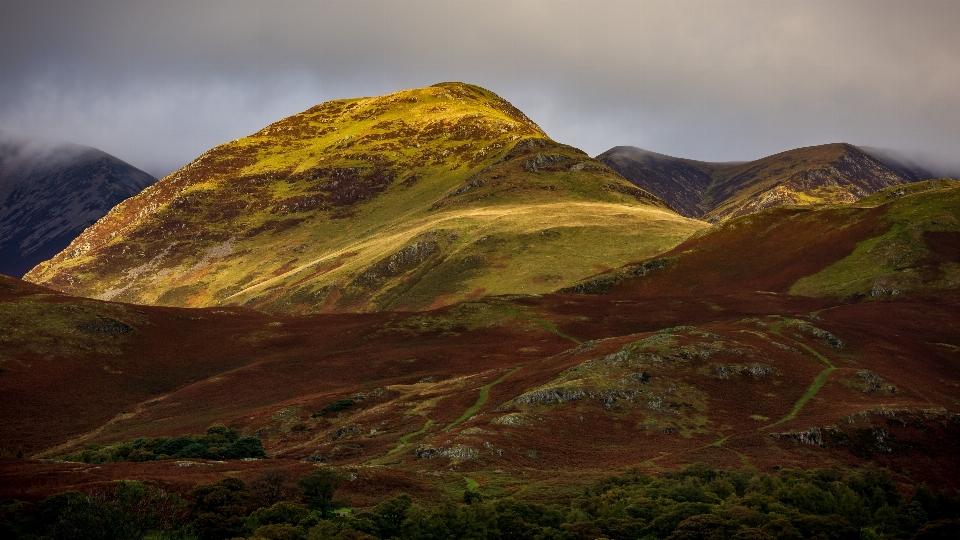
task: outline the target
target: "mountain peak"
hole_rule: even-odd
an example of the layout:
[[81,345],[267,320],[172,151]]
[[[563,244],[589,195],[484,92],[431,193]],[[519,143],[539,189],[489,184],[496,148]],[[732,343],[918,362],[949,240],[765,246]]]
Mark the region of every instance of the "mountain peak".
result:
[[55,143],[24,138],[0,131],[0,273],[19,277],[39,263],[57,254],[88,227],[106,214],[116,205],[156,181],[153,177],[113,156],[94,148],[68,143]]
[[600,155],[598,159],[618,172],[637,186],[649,191],[664,200],[683,215],[718,221],[775,206],[850,203],[886,187],[930,178],[928,172],[886,159],[880,159],[850,143],[840,142],[793,149],[748,162],[709,163],[672,157],[631,147],[616,147]]
[[[564,283],[678,242],[703,225],[680,217],[654,197],[579,150],[550,139],[533,121],[500,96],[474,85],[450,82],[381,96],[330,101],[278,121],[249,136],[216,147],[119,207],[86,231],[57,256],[33,269],[25,278],[69,293],[140,303],[192,306],[240,303],[294,312],[412,308],[421,309],[479,295],[547,292]],[[565,233],[578,248],[564,250],[550,242]],[[605,241],[590,240],[587,229]]]

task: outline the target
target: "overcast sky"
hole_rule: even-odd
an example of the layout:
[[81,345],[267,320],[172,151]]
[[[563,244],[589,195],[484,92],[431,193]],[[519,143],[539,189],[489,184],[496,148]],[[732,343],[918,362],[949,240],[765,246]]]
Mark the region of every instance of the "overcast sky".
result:
[[70,141],[100,148],[158,176],[174,171],[214,145],[247,135],[278,119],[330,99],[376,95],[447,81],[465,81],[491,89],[523,110],[553,137],[595,155],[615,145],[631,145],[676,156],[715,161],[752,159],[794,147],[840,141],[899,150],[960,167],[960,0],[672,0],[408,1],[158,0],[88,1],[0,0],[0,129],[20,135]]

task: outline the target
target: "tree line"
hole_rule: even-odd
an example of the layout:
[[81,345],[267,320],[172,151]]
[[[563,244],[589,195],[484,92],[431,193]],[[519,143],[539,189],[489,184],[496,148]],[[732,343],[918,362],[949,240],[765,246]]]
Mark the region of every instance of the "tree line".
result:
[[625,539],[712,540],[808,539],[837,540],[960,538],[960,501],[956,493],[934,492],[922,485],[904,496],[884,472],[870,469],[758,472],[753,469],[721,471],[699,463],[677,472],[652,476],[633,471],[592,484],[565,504],[547,505],[505,497],[485,499],[478,491],[466,490],[461,498],[437,504],[399,495],[367,510],[344,511],[350,502],[334,497],[344,477],[331,467],[320,467],[296,479],[285,470],[267,470],[248,483],[233,477],[197,486],[183,497],[151,483],[118,480],[108,489],[82,493],[73,491],[57,494],[37,504],[5,500],[0,507],[0,537],[16,539],[86,540],[171,539],[222,540],[240,538],[271,540],[348,540],[375,539],[444,540],[453,538],[503,540],[562,540]]

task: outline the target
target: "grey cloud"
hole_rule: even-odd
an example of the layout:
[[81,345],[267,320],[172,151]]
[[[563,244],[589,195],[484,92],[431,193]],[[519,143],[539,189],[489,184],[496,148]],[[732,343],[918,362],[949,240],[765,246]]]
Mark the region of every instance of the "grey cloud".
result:
[[855,0],[399,1],[244,1],[240,0],[84,2],[6,2],[0,32],[0,127],[11,132],[67,139],[103,149],[155,174],[172,171],[216,144],[251,133],[270,122],[328,99],[377,94],[454,79],[485,86],[516,104],[557,139],[596,154],[616,145],[634,145],[673,155],[710,160],[748,160],[792,147],[839,141],[898,150],[960,171],[960,103],[955,94],[960,80],[960,37],[950,26],[960,18],[960,4],[954,0]]

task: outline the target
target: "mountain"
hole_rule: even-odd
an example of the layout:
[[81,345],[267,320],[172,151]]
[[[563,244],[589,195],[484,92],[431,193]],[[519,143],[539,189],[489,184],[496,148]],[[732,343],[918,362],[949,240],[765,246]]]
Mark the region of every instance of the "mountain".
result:
[[701,218],[707,211],[705,204],[706,194],[713,181],[712,175],[720,169],[731,167],[739,163],[713,163],[677,158],[628,146],[617,146],[599,155],[597,159],[613,169],[636,185],[643,187],[648,191],[657,195],[682,215],[695,218]]
[[76,295],[147,304],[194,307],[236,304],[289,313],[430,308],[484,295],[546,292],[608,268],[668,249],[704,225],[676,214],[661,201],[577,149],[553,141],[524,114],[490,91],[460,83],[446,83],[377,97],[331,101],[275,123],[250,136],[218,146],[120,206],[77,238],[68,248],[28,273],[25,279]]
[[637,262],[583,281],[564,290],[574,292],[664,296],[689,296],[741,293],[758,291],[839,299],[940,298],[956,296],[960,288],[960,182],[943,178],[886,188],[851,204],[824,208],[776,207],[728,220],[702,232],[653,259]]
[[19,138],[0,132],[0,273],[20,277],[37,264],[59,253],[88,227],[105,215],[116,205],[139,192],[156,181],[152,176],[100,150],[66,143],[52,144]]
[[598,160],[609,166],[636,185],[660,197],[683,215],[716,222],[775,206],[850,203],[883,188],[933,178],[933,174],[919,166],[874,149],[862,149],[849,144],[838,143],[795,149],[754,161],[739,163],[708,163],[671,157],[631,147],[616,147],[598,156]]

